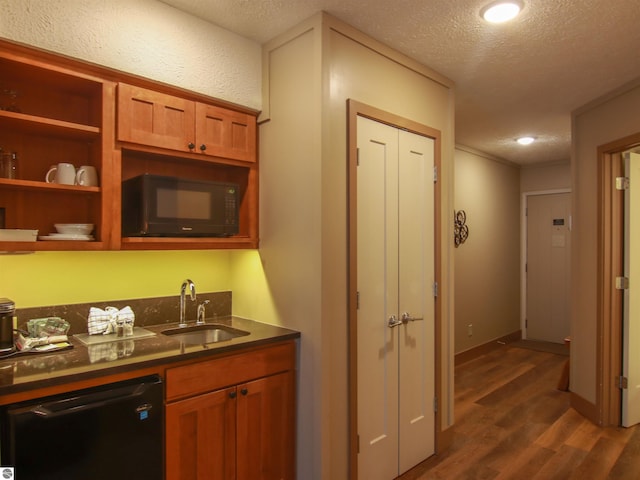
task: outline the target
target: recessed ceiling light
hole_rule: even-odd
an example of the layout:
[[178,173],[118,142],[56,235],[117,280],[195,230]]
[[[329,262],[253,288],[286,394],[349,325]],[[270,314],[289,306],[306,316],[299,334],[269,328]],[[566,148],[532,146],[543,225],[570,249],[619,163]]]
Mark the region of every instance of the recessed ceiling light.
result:
[[487,21],[491,23],[502,23],[510,20],[516,17],[520,12],[522,8],[522,3],[517,0],[503,0],[495,2],[488,5],[481,10],[481,16]]
[[519,144],[524,145],[528,145],[534,142],[535,140],[535,138],[530,136],[523,136],[525,137],[521,137],[516,140]]

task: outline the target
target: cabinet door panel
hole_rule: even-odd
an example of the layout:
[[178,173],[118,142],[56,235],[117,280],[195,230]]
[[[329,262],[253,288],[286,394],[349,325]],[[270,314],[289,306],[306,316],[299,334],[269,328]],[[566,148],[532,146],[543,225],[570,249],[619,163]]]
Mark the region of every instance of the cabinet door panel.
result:
[[254,162],[256,154],[256,118],[251,115],[197,102],[196,107],[196,136],[198,144],[196,148],[206,154],[231,159]]
[[286,372],[257,380],[238,386],[237,422],[238,436],[237,463],[237,480],[249,480],[294,479],[294,458],[295,416],[293,384],[293,372]]
[[188,151],[188,144],[195,141],[194,126],[195,105],[193,101],[121,83],[118,87],[118,140],[175,150]]
[[235,388],[217,391],[166,405],[166,480],[218,480],[235,478],[235,459],[236,431],[235,427],[236,411]]

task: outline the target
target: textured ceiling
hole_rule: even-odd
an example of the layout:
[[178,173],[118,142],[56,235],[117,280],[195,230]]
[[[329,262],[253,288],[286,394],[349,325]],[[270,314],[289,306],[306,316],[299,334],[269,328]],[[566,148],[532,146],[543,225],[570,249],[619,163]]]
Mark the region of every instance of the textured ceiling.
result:
[[[322,10],[413,58],[453,80],[456,85],[456,142],[521,165],[549,162],[568,161],[570,154],[570,111],[635,79],[640,77],[640,0],[525,0],[522,14],[509,24],[489,25],[479,17],[479,10],[491,0],[161,0],[167,4],[204,19],[247,38],[263,43]],[[526,148],[516,144],[514,139],[524,134],[535,136],[538,141]]]

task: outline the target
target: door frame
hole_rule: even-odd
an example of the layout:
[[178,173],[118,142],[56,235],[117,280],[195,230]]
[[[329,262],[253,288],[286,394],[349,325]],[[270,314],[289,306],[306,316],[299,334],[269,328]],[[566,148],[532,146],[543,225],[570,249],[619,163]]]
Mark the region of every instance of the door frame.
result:
[[[624,204],[624,196],[615,187],[615,178],[624,175],[622,163],[619,159],[623,152],[640,146],[640,132],[600,146],[597,150],[598,164],[598,242],[597,309],[596,384],[596,409],[594,421],[604,426],[621,424],[621,392],[614,380],[622,373],[622,327],[623,297],[621,290],[616,289],[615,278],[623,274]],[[575,399],[575,403],[582,404],[581,399]]]
[[[520,323],[523,340],[527,338],[526,322],[527,302],[527,265],[528,247],[527,243],[528,225],[527,208],[528,210],[528,201],[530,196],[536,196],[558,194],[567,193],[571,194],[571,188],[563,188],[561,189],[556,189],[532,191],[522,193],[521,204],[521,263],[520,268],[521,284],[521,318]],[[569,229],[571,232],[572,226],[572,213],[570,213]]]
[[[358,452],[358,434],[357,415],[358,409],[357,386],[357,232],[357,117],[361,116],[406,131],[434,139],[434,164],[436,171],[440,173],[441,155],[441,132],[435,129],[403,117],[379,109],[352,99],[347,99],[347,107],[348,183],[348,324],[348,383],[349,403],[348,407],[349,425],[349,479],[358,480],[357,456]],[[442,337],[440,296],[436,296],[434,318],[434,353],[435,357],[434,374],[434,388],[437,404],[442,405],[441,382],[441,347]],[[438,285],[442,286],[441,277],[441,183],[439,179],[434,184],[434,278]],[[439,452],[441,428],[441,409],[436,408],[435,417],[435,453]]]

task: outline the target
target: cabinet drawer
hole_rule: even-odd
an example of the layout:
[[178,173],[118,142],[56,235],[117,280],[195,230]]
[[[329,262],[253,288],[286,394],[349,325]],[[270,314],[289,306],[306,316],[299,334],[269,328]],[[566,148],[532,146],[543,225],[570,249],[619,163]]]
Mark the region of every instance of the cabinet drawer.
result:
[[166,399],[170,401],[199,394],[289,370],[293,370],[295,366],[295,344],[291,342],[257,349],[183,366],[167,369],[166,374]]

